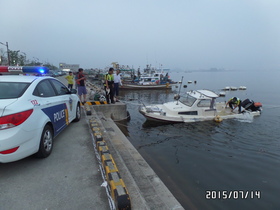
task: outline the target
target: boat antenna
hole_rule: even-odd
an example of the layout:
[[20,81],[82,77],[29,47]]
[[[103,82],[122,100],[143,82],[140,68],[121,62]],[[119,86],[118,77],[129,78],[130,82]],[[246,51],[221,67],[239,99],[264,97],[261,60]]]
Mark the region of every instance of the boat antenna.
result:
[[184,76],[182,76],[181,83],[179,89],[177,100],[177,104],[178,106],[178,102],[180,98],[181,86],[182,88],[183,80]]

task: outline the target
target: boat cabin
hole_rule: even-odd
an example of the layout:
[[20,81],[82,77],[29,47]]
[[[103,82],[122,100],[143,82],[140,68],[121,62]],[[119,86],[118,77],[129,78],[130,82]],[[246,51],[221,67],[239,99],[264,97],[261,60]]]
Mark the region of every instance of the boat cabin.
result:
[[164,75],[163,73],[155,72],[155,73],[148,75],[145,74],[141,76],[139,80],[139,84],[146,85],[153,83],[154,84],[166,84],[164,83],[169,82],[168,75],[169,74]]
[[[209,90],[199,90],[195,91],[190,91],[185,95],[180,97],[179,102],[181,103],[178,103],[174,106],[172,112],[177,111],[178,116],[179,115],[188,115],[209,116],[213,116],[216,111],[216,100],[219,96],[215,93]],[[176,108],[176,105],[180,105],[178,106]]]

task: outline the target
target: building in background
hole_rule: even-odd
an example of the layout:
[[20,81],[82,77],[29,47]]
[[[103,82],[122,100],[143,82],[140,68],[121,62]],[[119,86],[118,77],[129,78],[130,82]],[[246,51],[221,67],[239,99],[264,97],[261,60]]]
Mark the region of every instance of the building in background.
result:
[[62,71],[67,72],[71,71],[74,72],[78,72],[79,66],[79,64],[72,64],[60,63],[59,65],[59,69]]

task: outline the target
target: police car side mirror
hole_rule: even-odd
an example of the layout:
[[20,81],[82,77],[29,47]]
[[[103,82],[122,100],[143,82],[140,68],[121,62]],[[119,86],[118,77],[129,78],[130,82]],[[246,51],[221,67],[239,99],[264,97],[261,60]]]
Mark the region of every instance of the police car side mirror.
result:
[[70,92],[72,94],[77,94],[77,90],[75,89],[71,89]]

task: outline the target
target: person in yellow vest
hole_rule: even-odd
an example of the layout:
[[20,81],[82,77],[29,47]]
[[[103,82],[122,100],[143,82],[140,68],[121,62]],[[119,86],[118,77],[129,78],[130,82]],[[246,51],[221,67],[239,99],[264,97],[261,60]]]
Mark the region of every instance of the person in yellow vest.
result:
[[72,72],[70,71],[69,70],[69,75],[68,75],[64,78],[66,79],[68,83],[68,87],[70,90],[73,89],[74,80],[74,76]]
[[108,72],[108,74],[106,74],[104,80],[105,80],[104,87],[106,94],[106,100],[108,104],[112,103],[113,104],[115,103],[114,98],[114,78],[113,71],[114,73],[114,68],[110,68]]
[[242,102],[239,98],[235,97],[234,97],[230,99],[229,100],[226,104],[226,108],[228,104],[231,109],[232,111],[232,113],[237,106],[238,108],[238,112],[241,113],[241,102]]

